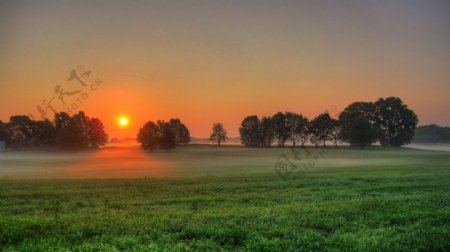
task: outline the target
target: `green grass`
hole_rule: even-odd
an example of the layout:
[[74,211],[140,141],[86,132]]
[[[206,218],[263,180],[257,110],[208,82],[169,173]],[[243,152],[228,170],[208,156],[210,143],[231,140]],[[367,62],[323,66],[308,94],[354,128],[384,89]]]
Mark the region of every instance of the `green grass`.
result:
[[[344,148],[329,149],[301,176],[283,179],[272,170],[279,154],[285,153],[290,157],[289,149],[247,149],[235,147],[216,148],[201,146],[181,147],[173,153],[148,154],[161,161],[170,162],[176,176],[165,178],[103,179],[88,180],[60,179],[27,180],[0,179],[0,251],[9,251],[219,251],[223,250],[268,251],[450,251],[450,153],[444,152],[389,148],[373,148],[361,151]],[[292,161],[299,166],[304,160]],[[194,175],[184,176],[191,170]]]

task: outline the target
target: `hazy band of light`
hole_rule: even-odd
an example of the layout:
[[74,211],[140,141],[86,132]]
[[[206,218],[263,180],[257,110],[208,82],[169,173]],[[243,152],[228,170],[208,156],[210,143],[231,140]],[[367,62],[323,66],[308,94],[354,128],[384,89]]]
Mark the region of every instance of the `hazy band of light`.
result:
[[[190,128],[194,136],[208,136],[212,123],[222,121],[232,136],[237,136],[239,124],[243,117],[251,114],[270,115],[278,111],[293,111],[312,117],[331,108],[342,109],[351,102],[359,100],[374,100],[380,97],[399,96],[418,113],[421,124],[434,123],[450,125],[449,109],[450,103],[450,2],[444,1],[163,1],[7,1],[0,2],[0,108],[0,120],[6,120],[12,114],[36,113],[35,108],[42,100],[53,95],[54,86],[65,83],[69,70],[82,63],[103,79],[105,84],[82,108],[89,114],[101,118],[112,135],[123,136],[134,135],[138,126],[147,120],[166,119],[179,116]],[[119,130],[116,121],[121,113],[129,114],[133,122],[127,130]]]

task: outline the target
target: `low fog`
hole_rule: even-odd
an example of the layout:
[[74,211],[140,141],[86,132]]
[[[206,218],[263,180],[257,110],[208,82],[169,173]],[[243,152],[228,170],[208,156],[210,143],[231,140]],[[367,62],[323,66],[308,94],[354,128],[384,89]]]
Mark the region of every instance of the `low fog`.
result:
[[[244,148],[234,145],[218,147],[211,145],[197,145],[181,146],[175,150],[169,151],[148,152],[141,150],[137,142],[111,144],[104,148],[94,151],[64,152],[36,151],[11,151],[0,153],[0,179],[43,179],[62,178],[73,179],[106,178],[157,178],[220,176],[225,175],[238,176],[251,173],[266,173],[272,171],[277,158],[283,154],[290,155],[290,148],[276,148],[266,149]],[[311,171],[347,168],[361,169],[379,165],[395,165],[397,155],[415,155],[414,150],[406,151],[412,148],[431,150],[450,151],[450,145],[438,144],[411,144],[406,147],[399,149],[391,155],[396,158],[392,159],[384,152],[373,151],[367,150],[367,154],[356,152],[357,156],[346,148],[342,149],[329,148],[315,163]]]

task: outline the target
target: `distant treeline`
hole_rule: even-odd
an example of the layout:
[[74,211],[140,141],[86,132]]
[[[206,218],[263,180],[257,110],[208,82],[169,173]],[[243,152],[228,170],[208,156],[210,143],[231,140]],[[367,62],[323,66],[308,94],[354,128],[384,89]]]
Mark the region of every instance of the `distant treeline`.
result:
[[17,115],[10,117],[9,122],[5,123],[0,121],[0,139],[6,142],[7,147],[14,149],[33,148],[37,147],[41,148],[76,149],[95,149],[106,144],[108,140],[108,136],[105,131],[103,123],[99,119],[86,116],[84,112],[80,112],[72,116],[66,113],[62,112],[55,114],[55,118],[53,122],[48,120],[35,121],[24,115]]
[[430,125],[420,126],[416,128],[415,135],[413,141],[419,143],[450,143],[450,127],[441,127],[437,125],[433,124]]
[[399,97],[390,97],[385,99],[381,98],[374,102],[355,102],[346,107],[344,111],[338,115],[338,119],[332,118],[327,112],[319,115],[315,118],[310,120],[301,114],[290,112],[283,113],[279,112],[272,116],[267,116],[259,118],[255,115],[247,116],[242,122],[239,130],[242,144],[251,147],[269,147],[275,142],[282,148],[289,139],[294,147],[299,145],[303,146],[309,142],[317,146],[321,145],[325,146],[327,141],[331,141],[336,145],[340,142],[348,143],[352,146],[356,146],[362,148],[377,142],[385,146],[400,146],[408,143],[412,140],[418,120],[417,115],[404,104]]
[[[281,147],[288,141],[292,142],[292,146],[303,146],[309,142],[316,146],[323,145],[331,141],[336,145],[340,142],[348,143],[352,146],[363,148],[377,142],[385,146],[400,146],[410,143],[414,135],[418,120],[417,115],[411,110],[397,97],[390,97],[385,99],[380,98],[375,102],[355,102],[347,106],[339,115],[337,119],[332,118],[327,112],[321,114],[311,120],[301,114],[290,112],[283,113],[279,112],[273,115],[260,118],[255,115],[248,116],[243,120],[239,129],[241,144],[251,147],[269,147],[274,143]],[[34,121],[26,116],[12,116],[7,124],[0,121],[0,140],[5,141],[8,147],[16,149],[31,147],[54,147],[68,149],[80,149],[97,148],[106,144],[108,140],[108,136],[101,121],[96,118],[89,118],[82,111],[72,116],[62,112],[56,114],[53,122],[48,120]],[[188,128],[178,119],[170,119],[169,122],[161,121],[154,122],[149,121],[140,129],[137,138],[144,150],[174,149],[177,145],[190,142],[190,134]],[[439,139],[445,141],[450,139],[449,128],[440,128],[436,124],[417,128],[416,141],[426,141],[435,142]],[[227,140],[226,131],[221,123],[216,123],[213,127],[212,140],[219,142]]]
[[138,142],[140,142],[142,148],[148,150],[153,151],[159,149],[166,150],[175,148],[179,144],[190,143],[190,133],[187,127],[177,118],[175,119],[171,119],[167,122],[159,120],[156,123],[152,121],[148,121],[139,131],[137,138]]

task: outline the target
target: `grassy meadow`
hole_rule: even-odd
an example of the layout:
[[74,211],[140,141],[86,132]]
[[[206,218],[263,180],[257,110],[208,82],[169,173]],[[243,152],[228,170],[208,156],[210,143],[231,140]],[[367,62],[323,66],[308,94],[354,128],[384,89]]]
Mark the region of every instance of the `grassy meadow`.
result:
[[[344,147],[319,150],[311,149],[312,155],[296,159],[289,148],[256,149],[233,146],[218,147],[186,145],[168,153],[143,153],[133,147],[111,148],[95,153],[60,154],[61,159],[51,158],[52,154],[31,154],[37,157],[24,158],[28,153],[0,153],[0,251],[403,251],[450,251],[450,152],[375,147],[364,150],[354,150]],[[307,167],[303,172],[283,178],[273,171],[277,160],[283,153],[296,167]]]

